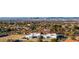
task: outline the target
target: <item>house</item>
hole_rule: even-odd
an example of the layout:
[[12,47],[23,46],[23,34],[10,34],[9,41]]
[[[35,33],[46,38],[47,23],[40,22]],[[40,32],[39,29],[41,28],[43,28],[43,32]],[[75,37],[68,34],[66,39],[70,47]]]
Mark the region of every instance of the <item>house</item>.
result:
[[25,35],[25,37],[30,39],[34,38],[38,38],[42,35],[39,33],[30,33],[32,34]]
[[36,39],[38,39],[42,37],[44,39],[55,39],[60,40],[58,39],[62,40],[60,39],[65,38],[67,37],[62,34],[51,33],[50,35],[50,33],[46,34],[36,33],[32,33],[24,36],[28,39],[38,38]]
[[25,37],[30,39],[34,38],[38,38],[43,37],[45,39],[54,39],[52,38],[56,39],[57,38],[57,34],[53,33],[55,34],[44,34],[36,33],[32,33],[30,34],[25,36]]
[[56,39],[57,38],[57,34],[55,33],[51,34],[46,34],[42,36],[46,39]]

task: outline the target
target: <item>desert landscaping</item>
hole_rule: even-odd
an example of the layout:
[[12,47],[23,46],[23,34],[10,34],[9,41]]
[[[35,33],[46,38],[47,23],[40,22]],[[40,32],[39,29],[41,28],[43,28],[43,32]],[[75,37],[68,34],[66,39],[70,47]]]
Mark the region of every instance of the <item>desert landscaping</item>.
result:
[[[47,18],[42,18],[38,17],[40,18],[9,18],[9,19],[8,21],[6,20],[0,20],[0,42],[79,42],[79,25],[78,18],[52,18],[54,17],[50,18],[51,17]],[[64,21],[61,19],[65,19]],[[4,18],[7,19],[8,19],[8,18]],[[74,20],[75,19],[77,20]]]

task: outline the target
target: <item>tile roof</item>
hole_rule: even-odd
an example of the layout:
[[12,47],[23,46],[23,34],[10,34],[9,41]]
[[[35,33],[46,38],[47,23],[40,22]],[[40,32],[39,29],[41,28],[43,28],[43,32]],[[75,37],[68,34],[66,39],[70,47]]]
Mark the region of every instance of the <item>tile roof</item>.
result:
[[79,42],[79,40],[76,40],[68,39],[63,42]]

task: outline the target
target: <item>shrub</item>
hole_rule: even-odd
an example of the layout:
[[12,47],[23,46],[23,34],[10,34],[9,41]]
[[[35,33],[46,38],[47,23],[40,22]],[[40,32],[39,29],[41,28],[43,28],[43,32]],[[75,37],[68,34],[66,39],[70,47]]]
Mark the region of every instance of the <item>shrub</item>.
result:
[[56,42],[56,39],[51,39],[51,42]]

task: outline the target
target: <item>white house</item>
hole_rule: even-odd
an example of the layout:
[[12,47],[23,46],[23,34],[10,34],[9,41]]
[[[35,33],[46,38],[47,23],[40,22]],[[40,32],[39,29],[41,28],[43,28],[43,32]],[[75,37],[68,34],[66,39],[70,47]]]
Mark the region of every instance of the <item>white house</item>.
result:
[[30,39],[34,38],[38,38],[42,35],[39,33],[32,33],[28,35],[25,35],[25,37]]
[[47,34],[42,36],[46,39],[56,39],[57,38],[57,34],[55,33],[51,34]]
[[55,38],[56,39],[57,38],[57,34],[56,33],[50,34],[44,34],[36,33],[32,33],[28,35],[25,35],[25,37],[30,39],[34,38],[38,38],[42,36],[44,39],[51,39]]

